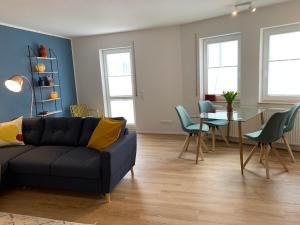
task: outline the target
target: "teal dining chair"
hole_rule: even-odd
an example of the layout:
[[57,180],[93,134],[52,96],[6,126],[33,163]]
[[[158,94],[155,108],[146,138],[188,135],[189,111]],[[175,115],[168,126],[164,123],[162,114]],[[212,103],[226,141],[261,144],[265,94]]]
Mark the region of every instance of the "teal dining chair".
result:
[[[200,124],[198,123],[194,123],[191,119],[189,115],[185,109],[182,105],[179,105],[175,107],[175,108],[179,118],[181,126],[183,130],[183,131],[187,133],[187,136],[184,143],[182,151],[179,155],[179,158],[181,158],[183,154],[183,153],[187,151],[189,146],[190,140],[194,134],[196,138],[198,134],[200,129]],[[209,127],[205,124],[203,124],[201,132],[207,132],[209,131]],[[201,146],[203,146],[207,151],[208,149],[204,141],[201,138]],[[200,155],[202,159],[203,161],[204,159],[202,150],[200,147]],[[195,139],[198,140],[198,138]]]
[[284,129],[282,137],[283,141],[287,148],[287,150],[291,158],[292,162],[295,162],[295,158],[293,154],[292,150],[288,142],[286,137],[286,133],[287,133],[293,130],[296,117],[298,112],[300,108],[300,103],[296,103],[298,104],[294,104],[289,111],[290,112],[286,123]]
[[251,140],[256,142],[255,146],[251,150],[248,157],[244,163],[242,168],[245,168],[247,164],[255,153],[256,148],[260,147],[260,162],[262,162],[264,156],[266,171],[266,176],[269,180],[269,155],[270,151],[273,151],[275,155],[285,170],[288,171],[288,170],[283,160],[280,156],[276,148],[273,143],[281,138],[284,132],[284,128],[290,112],[286,111],[284,112],[278,112],[273,114],[262,129],[251,133],[244,134],[245,137]]
[[[223,139],[228,146],[229,144],[229,143],[223,132],[222,128],[219,127],[223,126],[227,126],[228,125],[228,121],[226,120],[204,120],[203,123],[209,126],[210,129],[212,134],[212,149],[214,152],[215,148],[215,140],[216,130],[220,130],[219,131]],[[198,102],[199,112],[202,113],[209,113],[214,112],[216,111],[215,106],[211,103],[213,102],[209,101],[205,100],[207,101],[200,101]]]

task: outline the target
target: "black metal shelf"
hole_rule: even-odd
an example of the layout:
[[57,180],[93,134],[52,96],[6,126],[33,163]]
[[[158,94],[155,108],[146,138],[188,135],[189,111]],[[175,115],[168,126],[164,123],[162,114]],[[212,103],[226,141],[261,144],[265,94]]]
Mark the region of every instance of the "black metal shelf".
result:
[[[60,78],[59,69],[58,58],[54,51],[50,47],[48,50],[48,57],[40,57],[35,53],[38,52],[32,48],[29,44],[28,46],[28,55],[30,63],[30,70],[32,79],[32,83],[34,87],[34,99],[36,116],[44,117],[60,113],[62,113],[63,109],[62,95]],[[45,86],[39,86],[37,78],[41,77],[45,77],[50,75],[54,83],[53,85]],[[48,71],[40,72],[35,71],[35,65],[39,63],[44,63]],[[56,99],[49,99],[49,93],[52,91],[57,91],[59,97]]]

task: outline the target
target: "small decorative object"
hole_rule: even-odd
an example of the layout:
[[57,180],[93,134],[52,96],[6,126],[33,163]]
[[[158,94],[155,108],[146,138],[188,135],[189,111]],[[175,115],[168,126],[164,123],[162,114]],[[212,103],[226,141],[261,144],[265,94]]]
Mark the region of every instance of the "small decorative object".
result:
[[58,98],[58,93],[56,91],[52,91],[49,96],[49,98],[54,100]]
[[38,86],[45,86],[45,80],[43,78],[39,77],[38,82]]
[[39,52],[38,50],[39,54],[39,57],[45,57],[46,59],[47,55],[47,51],[44,45],[41,44],[39,48]]
[[36,72],[45,72],[45,65],[43,63],[40,63],[36,64],[35,68],[36,70]]
[[231,91],[223,91],[223,94],[222,95],[225,99],[227,103],[227,112],[232,112],[233,110],[233,106],[232,104],[236,97],[238,93],[239,92]]
[[46,78],[48,82],[47,81],[48,85],[49,86],[53,86],[54,84],[53,78],[52,78],[49,74]]
[[216,95],[212,94],[205,94],[205,100],[214,101],[216,101]]

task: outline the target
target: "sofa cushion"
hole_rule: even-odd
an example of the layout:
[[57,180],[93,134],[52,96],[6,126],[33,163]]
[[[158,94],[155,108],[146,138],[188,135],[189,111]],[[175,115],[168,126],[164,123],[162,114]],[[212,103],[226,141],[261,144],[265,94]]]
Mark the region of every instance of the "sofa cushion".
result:
[[89,149],[84,147],[78,147],[65,154],[58,158],[51,166],[51,175],[57,176],[68,177],[81,178],[96,179],[100,178],[100,153],[94,150]]
[[100,120],[100,118],[88,117],[84,119],[82,127],[82,131],[80,136],[79,143],[80,146],[85,146],[87,145],[90,138],[94,130],[97,126]]
[[29,145],[26,145],[22,146],[13,146],[1,147],[0,150],[0,160],[1,170],[1,174],[5,174],[4,173],[8,167],[9,160],[11,160],[25,152],[29,151],[29,150],[34,148],[34,146]]
[[81,133],[82,125],[82,118],[68,118],[64,117],[56,118],[52,117],[54,118],[46,118],[45,121],[44,131],[42,137],[41,141],[41,145],[61,145],[74,146],[78,145],[79,137]]
[[[82,130],[79,141],[79,146],[87,146],[90,138],[93,132],[97,126],[100,120],[100,118],[90,117],[88,117],[84,119],[82,127]],[[114,117],[116,118],[112,118],[112,119],[125,121],[124,122],[119,137],[123,137],[122,136],[127,134],[128,130],[127,132],[126,124],[127,122],[125,118],[121,117]]]
[[23,119],[23,125],[22,129],[23,131],[23,135],[24,143],[28,145],[39,145],[44,128],[44,120],[41,118],[30,118],[26,119]]
[[50,170],[51,164],[57,160],[60,156],[68,152],[75,147],[69,146],[40,146],[34,148],[29,151],[24,153],[10,161],[9,164],[9,168],[12,172],[16,173],[27,174],[33,174],[50,175]]

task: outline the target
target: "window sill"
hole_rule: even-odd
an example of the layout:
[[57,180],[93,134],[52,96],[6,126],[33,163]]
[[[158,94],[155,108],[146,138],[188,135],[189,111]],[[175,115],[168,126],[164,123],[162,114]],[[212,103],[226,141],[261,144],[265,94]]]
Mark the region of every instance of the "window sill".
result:
[[292,102],[288,102],[284,101],[286,102],[274,101],[261,101],[257,103],[257,104],[261,105],[265,104],[280,105],[293,105],[298,102],[296,101]]

